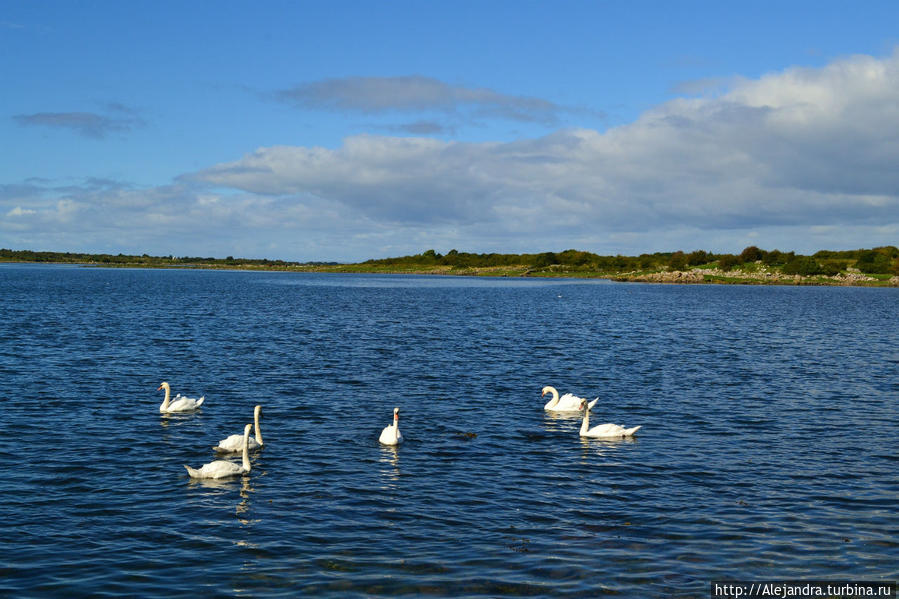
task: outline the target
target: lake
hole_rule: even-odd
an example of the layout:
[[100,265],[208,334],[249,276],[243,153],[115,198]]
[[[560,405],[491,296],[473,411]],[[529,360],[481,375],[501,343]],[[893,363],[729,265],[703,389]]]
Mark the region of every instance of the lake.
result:
[[[67,265],[0,265],[0,379],[3,385],[3,514],[0,595],[38,597],[231,596],[706,597],[710,581],[724,579],[899,580],[899,289],[649,285],[601,281],[81,268]],[[250,422],[255,404],[261,405],[265,448],[252,455],[252,472],[228,481],[196,482],[183,467],[213,461],[213,445]],[[553,415],[543,410],[545,384],[598,401],[590,421],[642,427],[633,440],[581,440],[579,415]],[[206,397],[197,414],[160,415],[162,380],[181,394]],[[392,449],[377,441],[398,406],[405,443]]]

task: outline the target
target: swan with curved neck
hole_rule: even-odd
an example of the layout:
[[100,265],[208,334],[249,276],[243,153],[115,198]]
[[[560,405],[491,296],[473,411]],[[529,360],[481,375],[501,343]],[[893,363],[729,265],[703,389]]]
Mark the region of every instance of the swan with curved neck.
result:
[[580,437],[601,438],[623,438],[633,436],[641,427],[626,428],[616,424],[608,423],[602,424],[592,428],[589,427],[589,414],[591,406],[586,400],[582,400],[579,407],[584,413],[582,424],[580,430]]
[[379,442],[386,445],[397,445],[403,441],[403,437],[398,427],[399,412],[399,408],[395,406],[394,411],[393,423],[383,429],[379,439]]
[[[568,392],[560,397],[558,392],[553,386],[545,386],[542,390],[541,398],[550,392],[552,398],[545,404],[544,409],[549,411],[560,412],[575,412],[579,411],[580,402],[585,400]],[[598,397],[588,404],[591,408],[597,403]]]
[[204,401],[205,395],[197,399],[180,396],[180,392],[173,400],[170,397],[170,386],[168,382],[162,382],[156,391],[165,389],[165,397],[159,409],[160,413],[176,413],[191,412],[201,407]]
[[[228,437],[220,441],[213,449],[218,452],[223,453],[234,453],[242,450],[243,436],[239,434],[233,434]],[[251,437],[248,441],[248,447],[251,451],[263,447],[263,441],[259,424],[260,422],[261,406],[257,405],[254,409],[254,424],[255,438]]]
[[226,460],[216,460],[206,464],[198,469],[194,469],[189,466],[185,465],[186,470],[191,478],[206,479],[219,479],[249,473],[251,469],[248,452],[248,443],[250,431],[253,425],[248,423],[245,427],[243,436],[242,459],[242,464],[239,465],[233,462]]

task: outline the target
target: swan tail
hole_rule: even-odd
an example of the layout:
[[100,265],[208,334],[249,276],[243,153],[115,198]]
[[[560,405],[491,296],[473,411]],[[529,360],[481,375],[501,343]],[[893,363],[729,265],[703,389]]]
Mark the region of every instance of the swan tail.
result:
[[205,396],[201,396],[197,401],[196,406],[198,409],[203,403],[205,399]]
[[197,470],[186,465],[184,465],[188,473],[191,478],[200,478],[201,476],[200,472]]
[[598,398],[597,398],[593,400],[589,402],[588,403],[588,408],[592,409],[598,401]]
[[632,436],[643,426],[641,425],[628,429],[626,429],[623,435],[624,436]]

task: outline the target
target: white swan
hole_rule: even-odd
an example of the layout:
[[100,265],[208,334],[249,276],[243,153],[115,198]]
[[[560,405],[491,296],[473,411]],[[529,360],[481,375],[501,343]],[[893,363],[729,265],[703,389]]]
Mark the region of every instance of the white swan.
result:
[[168,382],[162,382],[157,390],[165,389],[165,399],[158,410],[162,413],[190,412],[200,408],[204,401],[205,396],[196,399],[187,397],[182,397],[179,393],[174,399],[170,401],[170,386]]
[[[567,393],[560,397],[557,390],[551,386],[547,386],[542,389],[541,397],[549,393],[553,394],[551,400],[546,403],[544,407],[545,410],[560,412],[575,412],[580,411],[580,404],[583,399],[570,393]],[[592,408],[598,400],[598,397],[588,404]]]
[[642,426],[639,426],[628,429],[616,424],[608,423],[599,425],[591,429],[589,426],[589,414],[591,406],[586,400],[581,400],[580,409],[585,412],[580,431],[580,437],[603,438],[620,438],[633,436]]
[[243,436],[242,457],[242,466],[227,460],[216,460],[206,464],[198,469],[194,469],[189,466],[185,465],[188,473],[191,478],[211,479],[219,479],[249,473],[251,469],[248,453],[248,441],[252,424],[246,424]]
[[389,425],[383,429],[379,439],[379,442],[386,445],[397,445],[403,441],[403,437],[398,427],[399,409],[397,406],[394,410],[393,424]]
[[[228,437],[220,441],[213,449],[218,452],[223,453],[233,453],[241,451],[243,446],[243,436],[240,434],[233,434]],[[261,412],[261,406],[257,405],[254,409],[254,423],[255,439],[251,437],[248,441],[248,449],[253,450],[258,449],[263,446],[263,441],[259,424]]]

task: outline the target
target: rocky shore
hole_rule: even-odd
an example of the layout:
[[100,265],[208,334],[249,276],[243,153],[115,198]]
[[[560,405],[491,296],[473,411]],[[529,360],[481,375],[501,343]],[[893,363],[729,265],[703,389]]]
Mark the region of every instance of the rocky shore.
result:
[[677,284],[700,284],[709,283],[732,284],[813,285],[856,286],[899,286],[899,276],[894,276],[887,280],[878,279],[853,270],[831,276],[818,275],[812,276],[790,275],[764,269],[753,271],[734,270],[723,271],[717,268],[711,269],[694,269],[687,271],[668,271],[648,273],[624,273],[612,278],[617,281],[668,283]]

